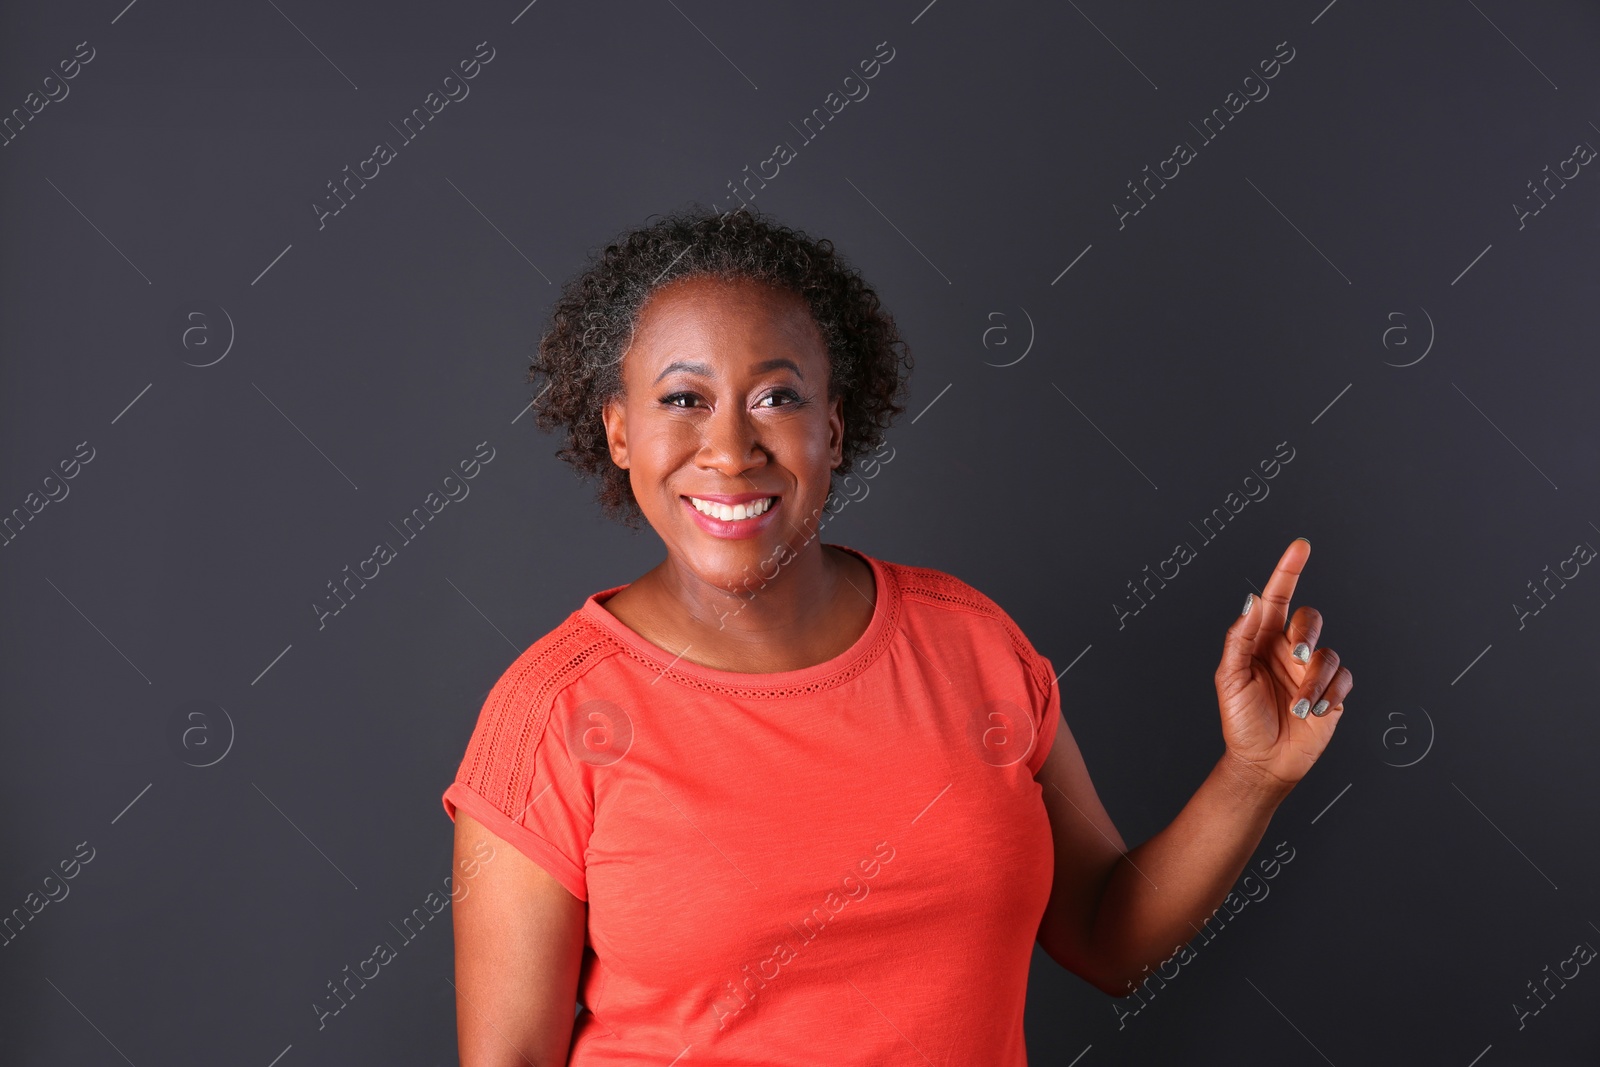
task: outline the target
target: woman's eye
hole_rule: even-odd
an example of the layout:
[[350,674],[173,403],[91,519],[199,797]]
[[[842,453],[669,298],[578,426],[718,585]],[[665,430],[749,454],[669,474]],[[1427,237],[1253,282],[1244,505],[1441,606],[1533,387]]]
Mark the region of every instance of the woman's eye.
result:
[[[801,398],[798,393],[790,389],[779,389],[764,396],[757,402],[757,406],[788,406],[800,402]],[[691,392],[676,392],[660,398],[660,402],[666,406],[685,408],[699,406],[700,396]],[[769,404],[765,402],[776,399],[783,403]]]

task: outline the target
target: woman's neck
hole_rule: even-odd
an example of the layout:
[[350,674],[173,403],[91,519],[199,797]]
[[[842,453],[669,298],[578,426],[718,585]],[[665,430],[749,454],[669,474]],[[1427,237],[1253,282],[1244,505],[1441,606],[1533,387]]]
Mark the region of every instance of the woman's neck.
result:
[[761,575],[734,591],[707,581],[671,557],[604,602],[604,607],[643,638],[684,660],[714,669],[743,673],[776,673],[802,669],[831,659],[850,648],[871,623],[877,596],[871,566],[854,554],[814,541],[769,576]]

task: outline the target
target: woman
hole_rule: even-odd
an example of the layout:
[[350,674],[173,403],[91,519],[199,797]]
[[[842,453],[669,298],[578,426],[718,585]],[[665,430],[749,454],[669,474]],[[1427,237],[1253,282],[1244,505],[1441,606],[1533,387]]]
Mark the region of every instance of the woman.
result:
[[1266,586],[1228,630],[1216,679],[1226,751],[1173,824],[1130,852],[1101,804],[1061,711],[1054,669],[995,602],[951,574],[881,560],[817,538],[837,479],[860,467],[867,478],[895,456],[880,449],[912,362],[889,314],[830,246],[741,211],[726,215],[682,213],[625,236],[565,288],[531,371],[540,426],[566,429],[563,457],[599,482],[602,507],[631,526],[644,518],[665,544],[666,559],[633,583],[597,592],[509,666],[489,694],[444,805],[455,820],[456,857],[474,874],[455,907],[458,1030],[464,1067],[519,1064],[1026,1064],[1022,1015],[1032,944],[1113,997],[1126,995],[1219,905],[1262,837],[1273,810],[1329,742],[1353,678],[1319,642],[1321,615],[1302,606],[1284,635],[1286,609],[1310,543],[1293,541]]

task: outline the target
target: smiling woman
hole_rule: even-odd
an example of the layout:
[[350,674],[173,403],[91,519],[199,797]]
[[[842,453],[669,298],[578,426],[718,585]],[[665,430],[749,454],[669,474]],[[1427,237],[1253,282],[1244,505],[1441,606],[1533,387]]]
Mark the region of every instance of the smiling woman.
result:
[[[623,361],[635,342],[647,304],[680,282],[701,283],[692,291],[702,312],[708,307],[706,281],[720,280],[740,289],[743,302],[771,305],[788,314],[772,318],[764,325],[803,361],[820,335],[828,371],[825,383],[808,382],[809,392],[822,388],[841,401],[844,431],[838,477],[846,476],[857,458],[877,447],[887,426],[900,412],[913,357],[875,291],[839,258],[829,240],[811,241],[803,234],[770,224],[744,208],[723,214],[684,212],[617,237],[589,270],[567,281],[528,373],[532,385],[541,385],[534,405],[540,429],[565,431],[566,443],[557,454],[584,475],[599,479],[599,503],[607,515],[635,528],[642,518],[628,471],[614,462],[603,414],[604,404],[623,395]],[[655,376],[690,363],[707,364],[691,348],[662,360]],[[689,325],[680,307],[668,307],[667,316],[681,326]],[[741,367],[758,374],[774,368]],[[810,316],[797,314],[796,298]]]
[[[1318,641],[1322,617],[1302,606],[1286,639],[1283,614],[1310,545],[1291,544],[1268,583],[1261,607],[1233,622],[1216,680],[1228,750],[1173,825],[1129,853],[1098,798],[1062,712],[1055,670],[998,603],[955,576],[822,542],[809,520],[900,411],[910,356],[877,296],[831,247],[745,212],[676,214],[619,238],[564,289],[530,372],[540,426],[566,431],[561,457],[599,481],[600,506],[631,527],[645,519],[666,548],[662,562],[630,583],[599,590],[511,662],[489,693],[444,799],[460,859],[485,842],[512,846],[454,912],[458,1032],[463,1066],[698,1062],[711,1065],[1027,1064],[1022,1018],[1034,945],[1102,990],[1120,997],[1221,901],[1256,846],[1276,804],[1321,750],[1342,712],[1351,676]],[[1326,717],[1291,714],[1293,697],[1327,700]],[[751,596],[749,573],[772,574]]]

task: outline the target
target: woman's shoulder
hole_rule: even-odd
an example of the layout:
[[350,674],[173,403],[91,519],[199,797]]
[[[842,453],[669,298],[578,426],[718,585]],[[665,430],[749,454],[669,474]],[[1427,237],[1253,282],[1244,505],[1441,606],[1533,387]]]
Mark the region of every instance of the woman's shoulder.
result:
[[511,803],[532,766],[529,756],[540,744],[548,729],[568,718],[566,709],[596,688],[584,681],[594,668],[618,652],[617,644],[579,608],[525,648],[501,672],[480,706],[456,779],[457,783],[488,797]]
[[1021,659],[1032,668],[1041,670],[1039,654],[1016,621],[996,600],[969,582],[949,572],[935,568],[880,560],[880,564],[893,576],[901,603],[906,611],[914,611],[944,627],[997,629],[1003,633]]
[[955,612],[961,612],[1009,621],[1009,616],[997,602],[973,585],[951,573],[934,568],[884,560],[880,558],[877,562],[893,576],[900,598]]
[[523,714],[548,706],[557,695],[571,688],[600,662],[619,650],[615,640],[590,617],[586,607],[580,607],[567,615],[562,621],[528,645],[505,667],[489,692],[485,710],[495,707],[520,709]]

